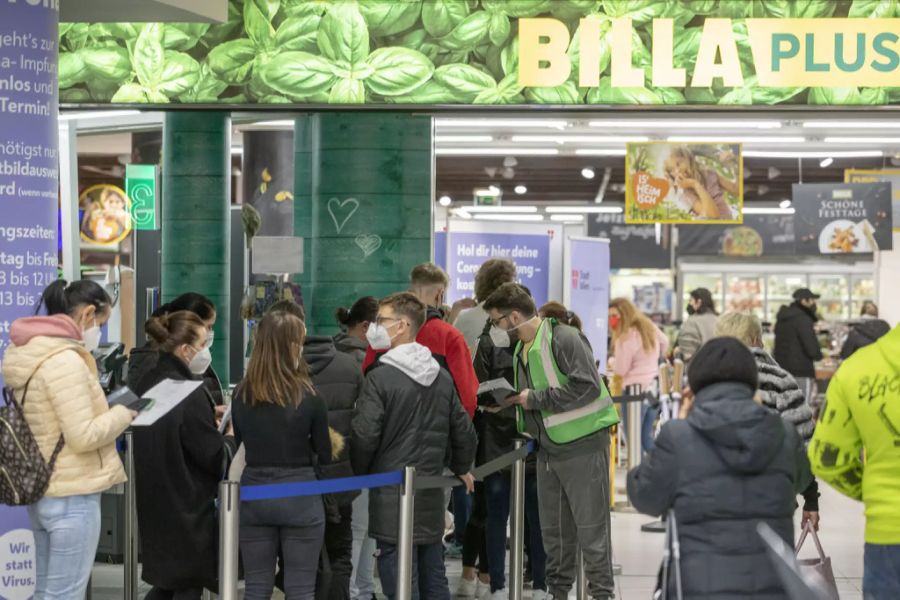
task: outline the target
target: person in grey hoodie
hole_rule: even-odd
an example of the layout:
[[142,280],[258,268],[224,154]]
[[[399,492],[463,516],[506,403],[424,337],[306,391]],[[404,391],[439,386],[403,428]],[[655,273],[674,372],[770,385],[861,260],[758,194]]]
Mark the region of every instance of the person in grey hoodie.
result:
[[705,342],[712,338],[718,317],[710,290],[703,288],[697,288],[690,292],[690,299],[687,307],[688,317],[683,323],[676,342],[676,347],[681,350],[685,363],[689,364],[691,359]]
[[[642,513],[659,516],[674,508],[681,548],[680,572],[684,598],[695,600],[787,600],[787,595],[756,531],[759,522],[767,523],[788,545],[794,543],[793,515],[796,495],[812,478],[805,449],[793,426],[753,401],[758,382],[757,366],[750,351],[734,337],[713,338],[696,354],[687,374],[695,398],[687,418],[666,422],[656,440],[656,445],[642,464],[628,473],[627,490],[630,501]],[[675,597],[674,571],[669,572],[669,597]]]
[[[441,476],[446,466],[464,482],[470,494],[475,482],[469,471],[474,461],[477,440],[473,426],[457,396],[455,384],[447,371],[442,369],[426,347],[415,342],[419,329],[425,324],[426,306],[412,293],[397,293],[380,301],[378,316],[369,328],[368,341],[374,350],[386,351],[368,372],[352,423],[351,462],[356,475],[396,471],[412,465],[419,476]],[[450,600],[450,595],[444,562],[444,492],[440,489],[416,491],[413,533],[413,564],[412,585],[421,598],[431,600]],[[397,539],[399,489],[394,487],[372,489],[369,500],[369,533],[378,545],[378,566],[384,594],[391,600],[396,595]]]
[[[750,349],[756,362],[759,375],[758,396],[762,405],[779,414],[781,418],[794,427],[804,445],[808,445],[816,426],[814,412],[807,402],[804,394],[796,380],[776,362],[763,347],[762,338],[762,327],[758,318],[748,313],[728,312],[721,316],[716,327],[716,336],[734,337]],[[804,501],[802,519],[803,525],[809,520],[817,530],[819,523],[818,484],[814,478],[803,492]]]

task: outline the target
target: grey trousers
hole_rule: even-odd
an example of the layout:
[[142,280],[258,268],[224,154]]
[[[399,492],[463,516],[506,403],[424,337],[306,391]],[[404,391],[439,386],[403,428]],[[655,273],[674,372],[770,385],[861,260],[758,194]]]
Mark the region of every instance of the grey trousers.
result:
[[[589,594],[593,598],[605,599],[615,597],[615,587],[612,567],[609,468],[609,432],[605,431],[578,443],[578,452],[569,456],[556,449],[552,455],[543,450],[538,453],[538,471],[537,476],[540,518],[544,546],[547,554],[546,575],[547,588],[554,599],[566,598],[576,579],[576,552],[579,545],[582,549]],[[584,443],[595,447],[586,453]]]

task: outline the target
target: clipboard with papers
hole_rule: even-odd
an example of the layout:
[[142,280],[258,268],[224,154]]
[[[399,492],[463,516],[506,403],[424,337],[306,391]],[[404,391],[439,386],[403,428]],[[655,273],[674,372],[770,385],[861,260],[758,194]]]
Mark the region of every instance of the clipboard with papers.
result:
[[171,411],[201,385],[203,381],[165,379],[149,390],[139,398],[128,388],[123,388],[107,397],[111,405],[121,404],[132,410],[136,410],[140,413],[131,423],[132,427],[151,426]]
[[500,408],[505,408],[511,406],[510,398],[518,393],[506,379],[501,377],[480,383],[477,393],[480,396],[484,394],[490,394],[492,397],[496,406]]

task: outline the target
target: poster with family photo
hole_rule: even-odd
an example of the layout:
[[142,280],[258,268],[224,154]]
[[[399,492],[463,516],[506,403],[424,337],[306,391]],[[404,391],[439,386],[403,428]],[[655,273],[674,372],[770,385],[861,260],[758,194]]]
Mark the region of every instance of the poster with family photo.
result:
[[803,254],[863,254],[892,249],[892,205],[891,183],[851,183],[793,184],[792,199],[795,210],[795,231],[798,253]]
[[741,143],[701,143],[641,142],[627,144],[626,161],[626,223],[705,223],[740,224],[742,220],[743,187]]

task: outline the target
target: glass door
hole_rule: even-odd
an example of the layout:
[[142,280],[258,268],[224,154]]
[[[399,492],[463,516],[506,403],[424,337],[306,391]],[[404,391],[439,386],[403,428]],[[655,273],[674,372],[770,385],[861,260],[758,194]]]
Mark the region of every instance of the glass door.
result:
[[855,318],[859,316],[861,312],[863,302],[868,300],[875,301],[875,279],[870,275],[851,275],[851,300],[850,317]]
[[803,274],[773,274],[768,277],[767,297],[765,315],[765,320],[774,324],[778,311],[782,306],[791,304],[794,301],[792,295],[795,290],[808,286],[807,276]]
[[727,284],[725,292],[725,311],[749,312],[763,319],[764,299],[764,290],[765,280],[763,276],[755,274],[730,274],[726,276]]
[[821,315],[827,320],[836,320],[850,318],[850,290],[849,277],[845,275],[811,275],[809,287],[815,293],[821,295],[818,304]]

